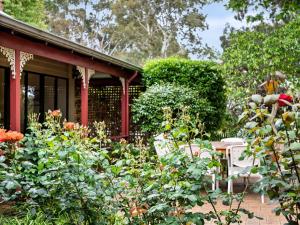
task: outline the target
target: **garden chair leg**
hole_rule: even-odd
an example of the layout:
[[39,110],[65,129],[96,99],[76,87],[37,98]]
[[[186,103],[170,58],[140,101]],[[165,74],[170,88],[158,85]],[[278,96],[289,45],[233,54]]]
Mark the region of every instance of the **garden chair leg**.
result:
[[216,180],[215,175],[212,175],[212,190],[215,191],[216,187]]
[[230,178],[228,181],[228,193],[229,195],[232,190],[233,192],[233,188],[232,181]]
[[264,204],[265,203],[264,200],[264,194],[261,194],[261,203]]

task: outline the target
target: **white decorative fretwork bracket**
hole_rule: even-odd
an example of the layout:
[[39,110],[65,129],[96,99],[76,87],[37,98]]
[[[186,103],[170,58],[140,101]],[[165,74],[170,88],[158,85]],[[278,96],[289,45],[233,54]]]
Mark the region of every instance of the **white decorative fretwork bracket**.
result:
[[[21,78],[22,72],[24,67],[28,61],[33,59],[33,54],[28,53],[24,52],[21,51],[20,54],[20,76]],[[16,78],[14,77],[13,77],[14,79]]]
[[125,84],[125,78],[121,77],[118,79],[120,79],[122,86],[124,96],[125,94],[125,87],[126,89]]
[[85,68],[80,66],[76,66],[76,68],[79,72],[82,79],[84,89],[85,88],[86,88],[88,83],[89,83],[90,78],[95,74],[95,70],[88,69],[87,72],[88,73],[86,77],[86,72]]
[[[15,70],[16,63],[15,50],[10,48],[5,48],[7,47],[0,46],[0,51],[7,59],[10,65],[10,67],[13,80],[14,79],[16,78],[16,68]],[[20,78],[22,73],[22,72],[25,65],[28,61],[33,59],[33,54],[28,53],[20,51]]]
[[76,68],[79,72],[82,79],[84,89],[85,87],[86,89],[86,81],[85,68],[80,66],[76,66]]
[[87,82],[89,82],[92,76],[95,75],[95,70],[89,69],[88,70],[88,78],[87,76],[88,80]]
[[16,74],[15,71],[15,50],[13,49],[8,48],[0,46],[0,51],[7,59],[10,65],[12,75],[14,78]]

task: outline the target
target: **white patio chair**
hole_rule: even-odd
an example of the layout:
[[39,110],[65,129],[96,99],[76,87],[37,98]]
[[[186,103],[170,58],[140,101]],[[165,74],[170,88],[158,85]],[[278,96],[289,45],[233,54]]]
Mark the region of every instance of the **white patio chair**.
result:
[[164,138],[164,134],[161,134],[155,137],[154,145],[156,152],[158,156],[159,157],[160,157],[164,156],[170,152],[172,146],[171,146],[172,144],[170,140]]
[[[191,144],[191,150],[189,145],[183,145],[179,146],[179,148],[185,151],[188,156],[192,157],[191,153],[192,154],[195,156],[199,157],[202,159],[209,158],[207,159],[212,159],[212,157],[208,150],[200,150],[200,149],[199,145],[195,144]],[[214,190],[219,188],[219,183],[216,178],[215,172],[213,169],[209,169],[211,170],[208,170],[208,174],[207,175],[212,177],[212,189],[214,192]],[[192,153],[191,151],[192,149]]]
[[246,144],[246,141],[245,140],[241,138],[234,137],[232,138],[227,138],[221,139],[221,142],[229,143],[233,145],[242,145]]
[[[254,164],[253,161],[253,157],[246,157],[242,160],[240,160],[240,158],[243,153],[246,149],[248,145],[235,145],[227,147],[226,151],[226,155],[228,164],[228,193],[234,192],[233,191],[233,178],[236,176],[240,177],[249,178],[249,173],[251,178],[252,177],[262,178],[261,174],[250,174],[250,172],[247,168],[251,168],[253,166],[258,166],[260,163],[258,159],[255,159]],[[264,196],[262,193],[261,198],[261,202],[264,203]]]

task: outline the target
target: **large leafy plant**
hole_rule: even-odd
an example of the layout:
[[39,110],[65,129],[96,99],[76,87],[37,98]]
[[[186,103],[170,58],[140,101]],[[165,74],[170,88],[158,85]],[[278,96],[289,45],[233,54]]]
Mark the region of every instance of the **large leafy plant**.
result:
[[246,121],[245,129],[249,137],[250,143],[253,150],[250,154],[260,158],[262,164],[258,169],[259,173],[263,175],[263,179],[258,185],[258,189],[265,191],[271,200],[278,201],[279,206],[275,208],[276,215],[282,214],[286,219],[289,224],[299,224],[300,216],[300,129],[300,109],[299,99],[283,93],[276,93],[280,90],[278,86],[272,88],[267,90],[268,94],[264,96],[258,95],[252,95],[249,106],[241,116],[240,119]]

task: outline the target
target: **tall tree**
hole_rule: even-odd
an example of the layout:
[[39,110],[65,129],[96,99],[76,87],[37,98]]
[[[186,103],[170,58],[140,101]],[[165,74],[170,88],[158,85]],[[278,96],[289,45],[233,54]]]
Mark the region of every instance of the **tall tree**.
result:
[[4,12],[17,19],[43,29],[46,29],[45,19],[46,19],[44,0],[21,0],[23,1],[17,0],[5,0],[3,1],[4,5]]
[[236,12],[236,19],[242,20],[245,19],[249,22],[256,22],[254,23],[248,23],[248,26],[236,30],[228,25],[224,30],[221,40],[224,52],[222,58],[224,65],[224,76],[228,85],[227,91],[228,91],[229,106],[239,107],[241,102],[248,96],[256,91],[259,84],[263,82],[267,76],[273,76],[277,70],[286,74],[295,87],[299,86],[299,80],[300,69],[299,65],[300,41],[299,35],[300,19],[299,15],[300,11],[300,0],[226,0],[226,7]]
[[203,52],[203,47],[201,44],[201,39],[199,36],[200,31],[206,28],[205,17],[201,12],[201,8],[205,3],[197,0],[189,0],[185,1],[179,0],[146,0],[142,1],[132,0],[115,0],[112,5],[111,9],[115,19],[115,26],[111,27],[119,33],[125,34],[127,38],[132,40],[131,53],[134,54],[140,54],[148,56],[147,58],[162,57],[166,57],[174,54],[179,55],[196,54],[194,55],[200,56]]
[[[257,21],[257,20],[261,21],[265,19],[270,20],[274,22],[287,22],[291,20],[300,14],[300,0],[227,0],[226,3],[227,8],[232,10],[236,12],[236,18],[240,20],[245,18],[249,21]],[[221,0],[216,0],[219,1]]]
[[262,32],[258,30],[235,31],[230,34],[229,39],[229,43],[223,54],[223,59],[225,72],[224,75],[228,84],[229,98],[236,99],[248,96],[255,91],[259,84],[263,82],[268,75],[274,75],[276,71],[280,71],[286,74],[290,81],[291,82],[299,87],[300,75],[300,68],[299,64],[300,54],[300,39],[299,35],[300,31],[300,17],[297,18],[282,26],[266,32]]
[[137,62],[141,62],[141,60],[157,57],[166,57],[172,55],[181,55],[186,56],[189,54],[200,56],[208,53],[207,47],[201,45],[200,31],[206,28],[205,17],[201,12],[201,10],[206,1],[192,0],[183,1],[179,0],[104,0],[100,1],[88,0],[72,0],[68,1],[58,0],[46,0],[47,12],[51,31],[108,54],[122,57]]

